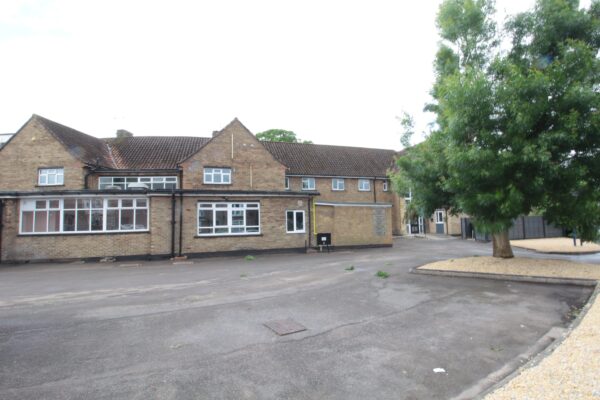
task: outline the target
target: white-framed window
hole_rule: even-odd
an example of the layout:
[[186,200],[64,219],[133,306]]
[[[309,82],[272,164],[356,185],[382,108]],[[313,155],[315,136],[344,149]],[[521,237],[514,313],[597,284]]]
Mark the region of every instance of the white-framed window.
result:
[[205,236],[234,235],[260,234],[260,207],[259,203],[235,203],[219,202],[215,203],[205,202],[198,202],[198,236]]
[[342,178],[332,178],[332,190],[335,191],[341,191],[345,190],[345,180]]
[[311,177],[303,177],[302,180],[302,190],[315,190],[315,178]]
[[204,168],[204,184],[231,184],[231,168]]
[[38,186],[47,186],[64,185],[64,168],[40,168],[38,171]]
[[302,210],[290,210],[286,212],[286,233],[305,233],[305,212]]
[[443,210],[436,210],[435,213],[435,219],[437,224],[441,224],[444,223],[444,215]]
[[289,177],[285,177],[285,190],[290,190],[290,179]]
[[20,203],[20,234],[45,234],[60,233],[64,234],[77,233],[124,232],[147,231],[149,224],[149,207],[147,198],[90,198],[76,198],[38,199],[23,199]]
[[383,191],[386,192],[389,190],[389,181],[385,180],[383,182]]
[[359,179],[358,182],[358,190],[361,191],[370,191],[370,180],[368,179]]
[[178,178],[175,176],[137,176],[133,177],[127,176],[128,177],[100,176],[98,186],[99,190],[110,189],[114,189],[116,188],[124,190],[132,189],[133,187],[129,188],[131,184],[144,184],[150,189],[154,190],[159,189],[176,189],[178,185]]

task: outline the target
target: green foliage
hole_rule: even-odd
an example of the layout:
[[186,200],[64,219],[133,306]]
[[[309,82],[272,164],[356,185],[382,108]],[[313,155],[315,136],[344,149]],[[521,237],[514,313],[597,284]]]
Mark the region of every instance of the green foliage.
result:
[[383,279],[387,279],[390,276],[389,273],[382,271],[377,271],[377,274],[376,272],[375,276]]
[[280,129],[271,129],[256,134],[256,138],[262,141],[284,142],[295,143],[305,143],[312,144],[312,141],[298,139],[296,135],[293,131],[284,130]]
[[400,140],[401,144],[406,148],[410,147],[410,143],[411,139],[414,134],[414,120],[410,114],[403,112],[402,117],[396,117],[400,122],[400,123],[403,128],[403,132]]
[[436,81],[431,93],[435,101],[426,108],[436,113],[437,130],[422,143],[408,150],[398,162],[399,172],[394,178],[395,187],[402,191],[411,186],[415,204],[426,216],[436,208],[450,208],[470,214],[479,230],[496,234],[507,231],[516,216],[540,209],[550,221],[562,226],[574,228],[584,240],[596,240],[600,223],[600,122],[599,108],[600,66],[597,54],[600,47],[600,2],[594,1],[589,10],[579,9],[579,2],[574,0],[537,0],[534,10],[511,17],[504,34],[512,40],[512,47],[503,53],[495,51],[499,36],[491,19],[494,4],[483,0],[447,0],[439,7],[438,26],[443,40],[435,62]]
[[248,261],[252,261],[255,260],[255,257],[251,255],[248,255],[244,257],[244,260]]
[[355,267],[352,265],[346,268],[344,269],[347,271],[354,271]]

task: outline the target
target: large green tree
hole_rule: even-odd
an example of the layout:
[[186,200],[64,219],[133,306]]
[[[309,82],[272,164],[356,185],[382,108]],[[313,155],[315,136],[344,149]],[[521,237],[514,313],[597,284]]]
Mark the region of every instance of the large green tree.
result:
[[282,142],[297,143],[312,143],[312,141],[304,140],[300,140],[294,132],[292,131],[280,129],[272,129],[255,134],[258,139],[264,141]]
[[587,241],[595,238],[600,224],[598,188],[600,149],[598,111],[598,16],[598,3],[594,2],[589,10],[581,10],[575,0],[538,0],[534,10],[515,16],[504,33],[513,40],[511,49],[501,52],[497,49],[497,34],[493,19],[493,2],[485,0],[447,0],[442,3],[438,16],[438,26],[443,40],[436,58],[436,81],[432,90],[434,102],[426,108],[436,113],[437,130],[399,162],[400,180],[414,186],[414,194],[428,212],[434,206],[452,206],[469,214],[479,230],[492,234],[494,257],[513,257],[507,232],[514,218],[541,209],[550,220],[578,229]]

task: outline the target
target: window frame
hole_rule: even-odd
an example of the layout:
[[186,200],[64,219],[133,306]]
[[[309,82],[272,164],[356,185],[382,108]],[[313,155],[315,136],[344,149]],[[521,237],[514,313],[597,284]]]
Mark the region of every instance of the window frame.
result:
[[[313,177],[302,177],[302,190],[305,191],[312,191],[316,190],[316,179]],[[306,189],[305,187],[305,182],[312,182],[312,187],[310,187],[307,185]]]
[[[150,202],[148,197],[97,197],[81,196],[79,197],[26,198],[19,200],[19,235],[57,235],[88,234],[135,233],[150,231]],[[122,210],[132,210],[133,222],[133,229],[122,229]],[[48,211],[45,231],[36,231],[36,213]],[[109,211],[118,210],[118,229],[107,229]],[[57,230],[49,230],[50,212],[58,212],[59,221]],[[24,230],[24,217],[25,213],[32,213],[32,231]],[[100,212],[102,217],[102,229],[93,229],[94,223],[94,214],[98,215]],[[142,228],[136,228],[138,215],[144,213],[140,211],[145,211],[145,220]],[[80,215],[87,219],[87,230],[79,229],[80,225],[79,219]],[[65,219],[67,219],[73,215],[72,225],[74,230],[66,230],[67,225]],[[109,201],[117,201],[118,207],[109,206]],[[131,206],[122,205],[122,200],[131,201]],[[46,208],[37,208],[40,202],[46,202]],[[58,202],[58,206],[51,207],[51,202]],[[65,201],[68,201],[74,205],[65,205]],[[97,205],[99,200],[102,206]]]
[[[64,186],[64,167],[44,167],[42,168],[38,168],[38,173],[37,186]],[[56,183],[48,183],[49,180],[49,176],[54,176]],[[44,177],[46,182],[42,184],[42,177]],[[51,174],[49,171],[57,171]],[[59,177],[61,179],[59,182]]]
[[284,182],[285,190],[290,190],[290,178],[286,176],[285,179],[285,184]]
[[445,222],[444,219],[444,210],[438,209],[439,210],[435,210],[435,223],[438,224],[442,224]]
[[[332,178],[332,191],[345,191],[345,179],[343,178]],[[336,188],[335,182],[339,184],[341,181],[341,187],[340,189],[338,184]]]
[[[299,233],[306,233],[306,218],[305,214],[306,214],[304,210],[286,210],[285,217],[285,221],[286,233],[290,234]],[[287,221],[288,223],[288,213],[293,213],[293,223],[294,229],[289,231]],[[302,230],[298,230],[297,227],[297,219],[296,215],[298,214],[301,213],[302,215]]]
[[[225,202],[203,201],[197,201],[197,222],[196,237],[216,237],[239,236],[252,236],[261,235],[261,221],[260,202]],[[208,211],[212,211],[210,219],[213,226],[201,225],[200,218],[201,211]],[[257,210],[258,225],[247,225],[248,212]],[[227,223],[224,225],[218,225],[217,212],[226,212]],[[242,216],[243,224],[234,224],[234,217],[241,217],[233,213],[244,210]],[[227,232],[217,232],[217,229],[227,229]],[[243,229],[243,232],[234,232],[233,229]],[[206,231],[211,229],[211,232],[201,232],[201,229]],[[234,205],[243,205],[243,207],[234,207]]]
[[[134,190],[137,188],[128,188],[129,184],[134,183],[140,183],[149,184],[149,190],[173,190],[173,188],[153,188],[154,185],[162,184],[166,186],[166,184],[175,183],[175,189],[179,189],[179,180],[177,176],[169,175],[162,176],[98,176],[98,190],[111,190],[101,187],[108,184],[100,181],[110,179],[110,184],[107,186],[119,186],[121,190],[127,191],[130,190]],[[115,182],[115,179],[124,180],[121,182]],[[142,181],[149,179],[151,182]],[[135,178],[136,182],[132,182]],[[127,180],[133,180],[130,182]]]
[[389,182],[388,180],[384,180],[383,182],[382,191],[384,192],[388,192],[389,190]]
[[[204,167],[203,172],[203,184],[218,185],[232,185],[232,167]],[[220,171],[219,172],[222,181],[224,176],[228,176],[228,182],[214,182],[214,176],[216,171]],[[207,177],[209,177],[210,175],[211,181],[207,181]]]
[[[370,179],[367,179],[361,178],[359,179],[358,180],[358,191],[365,192],[370,192],[371,190],[371,183]],[[368,188],[366,189],[361,188],[361,183],[363,183],[366,182],[368,186]]]

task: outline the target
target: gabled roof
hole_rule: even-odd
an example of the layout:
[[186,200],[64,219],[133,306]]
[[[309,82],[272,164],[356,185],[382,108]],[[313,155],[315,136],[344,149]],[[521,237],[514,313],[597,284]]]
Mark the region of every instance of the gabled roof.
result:
[[388,169],[392,168],[394,164],[394,159],[397,153],[393,150],[340,146],[295,143],[277,142],[265,142],[264,145],[275,157],[288,167],[288,173],[293,175],[326,176],[369,177],[386,177]]
[[[31,118],[36,120],[68,150],[76,158],[87,164],[109,169],[143,170],[160,169],[176,169],[180,163],[192,156],[212,139],[207,137],[161,136],[137,136],[99,139],[37,115]],[[280,162],[287,167],[287,173],[292,175],[362,177],[386,177],[388,169],[393,168],[395,157],[400,154],[393,150],[340,146],[262,141],[262,145]],[[238,124],[247,129],[235,118],[228,126]],[[226,127],[216,135],[225,131]]]
[[109,146],[117,169],[176,169],[179,163],[183,160],[194,154],[207,143],[210,139],[205,137],[157,136],[137,137],[131,137],[108,139],[104,139]]
[[47,119],[38,115],[35,115],[31,118],[36,120],[68,150],[74,157],[87,164],[95,164],[112,169],[114,166],[107,147],[103,140],[86,134],[66,126]]

